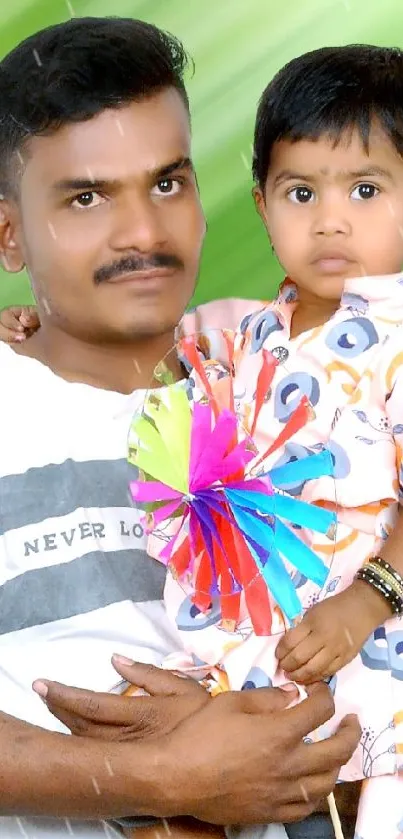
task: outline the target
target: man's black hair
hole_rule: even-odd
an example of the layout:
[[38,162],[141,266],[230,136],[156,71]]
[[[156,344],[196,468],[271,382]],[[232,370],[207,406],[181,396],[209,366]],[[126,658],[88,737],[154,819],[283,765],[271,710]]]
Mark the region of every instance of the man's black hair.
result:
[[374,120],[378,121],[392,142],[399,154],[403,155],[403,51],[397,48],[385,48],[368,45],[351,45],[347,46],[322,48],[305,54],[293,60],[280,70],[264,91],[259,102],[255,126],[253,165],[253,175],[256,183],[263,189],[267,179],[273,146],[277,141],[286,140],[293,142],[306,139],[315,140],[324,135],[331,137],[337,143],[344,132],[356,128],[359,132],[367,152],[371,127]]
[[177,88],[188,109],[189,105],[183,78],[189,59],[182,45],[176,38],[152,25],[135,19],[105,17],[101,18],[80,18],[46,28],[29,37],[12,50],[0,63],[0,192],[4,195],[14,191],[13,186],[12,162],[23,149],[28,138],[37,135],[51,134],[66,124],[87,120],[108,108],[117,108],[132,101],[144,99],[169,87]]

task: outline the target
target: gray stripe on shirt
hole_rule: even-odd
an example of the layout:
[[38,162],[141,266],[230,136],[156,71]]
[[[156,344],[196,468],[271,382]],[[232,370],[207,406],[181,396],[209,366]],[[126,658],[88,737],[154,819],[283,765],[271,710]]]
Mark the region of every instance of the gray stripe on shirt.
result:
[[162,563],[150,558],[145,551],[131,549],[111,552],[94,551],[70,562],[28,571],[6,582],[0,589],[0,635],[49,622],[68,618],[102,608],[114,603],[130,600],[137,603],[162,599],[166,570]]
[[65,516],[80,508],[132,507],[129,495],[129,481],[136,478],[137,470],[124,459],[116,460],[98,460],[81,462],[68,459],[62,463],[32,468],[21,474],[4,476],[0,480],[0,537],[9,530],[40,522],[46,519]]

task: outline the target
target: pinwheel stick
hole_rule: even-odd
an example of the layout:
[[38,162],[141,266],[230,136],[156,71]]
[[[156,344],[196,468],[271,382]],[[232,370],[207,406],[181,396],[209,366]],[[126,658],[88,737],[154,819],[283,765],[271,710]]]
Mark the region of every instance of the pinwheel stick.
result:
[[344,839],[344,836],[340,819],[335,800],[335,796],[332,792],[327,799],[329,807],[330,814],[335,835],[335,839]]

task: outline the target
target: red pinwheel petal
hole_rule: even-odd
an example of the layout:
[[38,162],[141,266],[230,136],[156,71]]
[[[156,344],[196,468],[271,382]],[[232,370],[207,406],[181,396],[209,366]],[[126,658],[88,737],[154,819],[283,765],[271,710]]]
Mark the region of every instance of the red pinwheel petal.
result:
[[256,635],[262,636],[270,635],[272,623],[272,613],[270,599],[266,583],[260,574],[253,557],[250,552],[243,536],[235,526],[233,529],[233,538],[235,551],[238,559],[246,603],[249,615]]
[[305,426],[309,419],[312,411],[312,407],[307,397],[304,395],[301,399],[300,403],[284,427],[282,431],[270,446],[254,465],[254,469],[264,461],[267,457],[280,448],[298,431]]
[[265,401],[266,397],[271,385],[278,362],[271,353],[266,350],[262,350],[263,362],[258,376],[255,400],[255,409],[250,435],[253,436],[261,409]]

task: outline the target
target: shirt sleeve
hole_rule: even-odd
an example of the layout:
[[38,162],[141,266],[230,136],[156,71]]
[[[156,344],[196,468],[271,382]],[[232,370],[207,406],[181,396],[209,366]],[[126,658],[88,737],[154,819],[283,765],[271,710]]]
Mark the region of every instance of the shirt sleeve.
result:
[[395,446],[399,502],[403,504],[403,327],[399,327],[396,335],[391,339],[383,366],[381,379],[385,395],[385,411],[391,436]]

